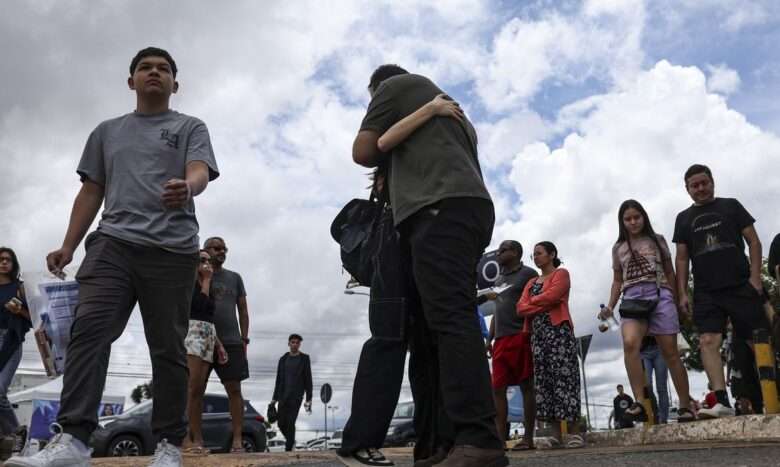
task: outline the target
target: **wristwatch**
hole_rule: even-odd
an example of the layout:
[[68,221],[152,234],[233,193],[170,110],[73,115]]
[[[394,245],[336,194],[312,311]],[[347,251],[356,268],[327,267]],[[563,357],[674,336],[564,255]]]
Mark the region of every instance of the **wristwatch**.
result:
[[242,337],[241,339],[243,343],[248,344],[250,343],[250,339],[246,337]]

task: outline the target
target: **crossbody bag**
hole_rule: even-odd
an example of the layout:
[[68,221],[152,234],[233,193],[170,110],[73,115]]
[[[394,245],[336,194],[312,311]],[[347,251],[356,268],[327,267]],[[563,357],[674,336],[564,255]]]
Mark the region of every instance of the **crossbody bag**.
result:
[[[657,245],[658,255],[656,261],[656,297],[653,299],[634,299],[622,298],[618,312],[622,319],[629,319],[648,320],[651,314],[655,309],[660,301],[661,289],[661,276],[663,267],[663,263],[657,260],[663,255]],[[636,254],[629,244],[632,256],[636,260]]]

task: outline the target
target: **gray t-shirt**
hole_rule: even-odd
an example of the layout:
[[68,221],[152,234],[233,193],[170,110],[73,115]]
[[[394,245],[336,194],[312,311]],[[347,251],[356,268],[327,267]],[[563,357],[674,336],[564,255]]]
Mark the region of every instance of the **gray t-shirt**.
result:
[[495,288],[502,288],[509,284],[509,288],[501,291],[495,301],[495,338],[518,334],[523,329],[524,319],[518,315],[516,308],[517,304],[528,281],[538,276],[538,274],[534,269],[524,265],[512,272],[502,274],[495,280]]
[[215,271],[212,277],[210,291],[215,303],[214,322],[218,337],[223,344],[230,345],[237,345],[242,343],[239,325],[237,318],[237,306],[239,298],[247,296],[242,278],[238,273],[222,268],[221,270]]
[[[390,198],[396,225],[424,207],[444,199],[459,197],[473,197],[491,200],[485,186],[477,156],[477,137],[474,127],[466,118],[463,123],[451,117],[433,117],[392,150],[389,179]],[[420,108],[442,92],[432,81],[420,75],[405,74],[392,77],[382,82],[371,101],[361,126],[361,130],[372,130],[382,134],[397,122]]]
[[185,208],[169,209],[162,204],[163,185],[172,178],[184,179],[187,162],[202,161],[208,165],[210,181],[217,178],[219,174],[207,128],[199,119],[170,110],[159,114],[149,115],[131,113],[103,122],[90,134],[77,170],[83,181],[88,180],[103,186],[105,194],[104,206],[98,230],[105,234],[128,242],[161,248],[176,253],[194,253],[199,249],[198,224],[192,199]]

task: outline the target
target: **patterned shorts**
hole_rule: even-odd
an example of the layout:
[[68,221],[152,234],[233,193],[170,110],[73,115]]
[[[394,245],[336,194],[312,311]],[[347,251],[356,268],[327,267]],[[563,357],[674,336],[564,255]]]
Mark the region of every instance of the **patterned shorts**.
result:
[[207,362],[212,363],[215,349],[216,339],[216,332],[214,324],[208,322],[196,320],[190,320],[188,333],[185,340],[185,346],[188,354],[199,358]]

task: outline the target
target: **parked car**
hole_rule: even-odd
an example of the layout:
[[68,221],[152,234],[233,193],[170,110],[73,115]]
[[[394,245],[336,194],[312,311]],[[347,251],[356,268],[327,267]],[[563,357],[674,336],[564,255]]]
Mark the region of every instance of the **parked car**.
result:
[[330,449],[338,449],[342,447],[343,430],[336,430],[333,434],[331,438],[327,443],[327,447]]
[[[133,407],[120,415],[100,418],[98,427],[93,433],[89,443],[95,457],[152,455],[156,447],[156,441],[151,428],[152,400],[147,400]],[[202,427],[205,447],[214,452],[228,452],[232,444],[232,430],[228,398],[224,395],[207,394],[204,398]],[[242,445],[249,452],[265,451],[267,446],[265,420],[252,406],[249,401],[244,401],[244,413]]]
[[393,447],[414,446],[416,439],[416,435],[414,429],[413,419],[414,413],[414,402],[403,402],[398,404],[393,417],[385,439],[384,447]]
[[305,450],[322,450],[326,449],[326,443],[329,439],[329,437],[325,437],[323,436],[310,440],[305,443]]
[[284,452],[285,450],[286,441],[283,439],[274,438],[267,441],[267,447],[266,452]]

